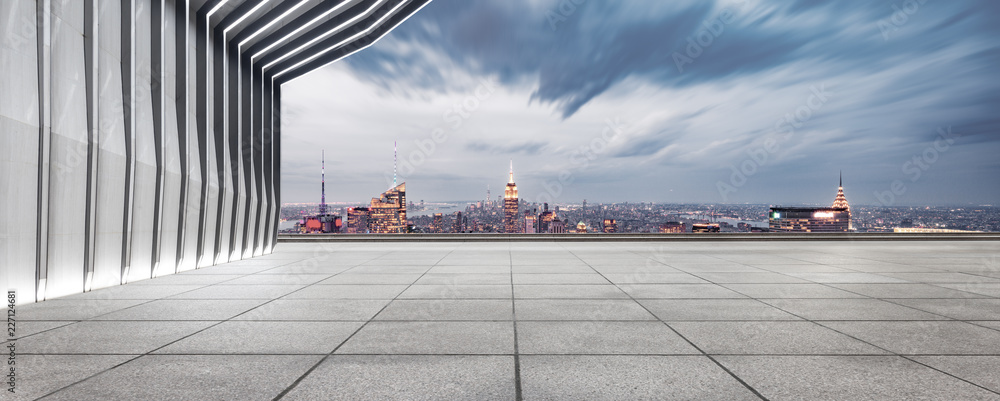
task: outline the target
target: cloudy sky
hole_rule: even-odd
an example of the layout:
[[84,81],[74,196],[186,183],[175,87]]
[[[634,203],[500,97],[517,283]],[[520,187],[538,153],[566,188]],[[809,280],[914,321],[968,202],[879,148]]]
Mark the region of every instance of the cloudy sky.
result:
[[835,197],[839,170],[843,170],[846,195],[852,204],[932,205],[1000,203],[1000,17],[1000,4],[995,1],[887,0],[690,0],[436,0],[369,49],[284,85],[282,202],[319,202],[319,150],[326,149],[327,200],[362,202],[390,187],[394,141],[399,141],[399,181],[406,181],[409,199],[430,201],[483,200],[488,185],[494,197],[502,193],[511,159],[522,198],[560,203],[641,201],[718,203],[827,204]]

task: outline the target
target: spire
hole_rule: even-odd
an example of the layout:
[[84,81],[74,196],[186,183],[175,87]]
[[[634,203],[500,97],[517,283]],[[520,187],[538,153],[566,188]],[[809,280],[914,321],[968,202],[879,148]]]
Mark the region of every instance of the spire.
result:
[[327,212],[327,206],[325,200],[325,148],[321,154],[321,202],[319,208],[319,214],[324,216]]
[[848,202],[845,197],[842,182],[842,171],[840,177],[840,184],[837,195],[834,202],[832,206],[833,208],[837,208],[850,210]]
[[393,187],[397,187],[397,153],[398,155],[397,148],[397,143],[398,142],[394,141],[394,168],[393,183]]
[[515,183],[514,182],[513,178],[513,174],[512,159],[511,159],[510,163],[509,182],[511,184]]

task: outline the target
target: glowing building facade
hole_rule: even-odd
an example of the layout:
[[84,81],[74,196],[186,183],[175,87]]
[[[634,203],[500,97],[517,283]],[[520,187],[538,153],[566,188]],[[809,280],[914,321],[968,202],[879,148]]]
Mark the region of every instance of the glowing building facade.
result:
[[519,204],[517,188],[513,178],[512,161],[509,174],[509,181],[505,187],[503,207],[504,207],[504,232],[509,233],[516,233],[520,232],[518,209]]
[[383,193],[377,198],[372,198],[369,209],[370,214],[369,221],[370,233],[407,233],[406,203],[405,194],[405,182],[394,187]]
[[850,223],[851,217],[849,205],[844,194],[841,178],[836,198],[832,206],[827,208],[798,208],[774,207],[770,209],[769,218],[769,231],[784,232],[850,232]]

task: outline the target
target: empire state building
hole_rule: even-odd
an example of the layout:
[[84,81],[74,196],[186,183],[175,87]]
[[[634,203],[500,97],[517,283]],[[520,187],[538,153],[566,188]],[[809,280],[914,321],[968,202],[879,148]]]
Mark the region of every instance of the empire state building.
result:
[[512,160],[509,175],[509,181],[506,186],[504,194],[504,203],[503,207],[504,211],[504,233],[519,233],[520,224],[518,224],[518,212],[519,202],[517,188],[513,178]]

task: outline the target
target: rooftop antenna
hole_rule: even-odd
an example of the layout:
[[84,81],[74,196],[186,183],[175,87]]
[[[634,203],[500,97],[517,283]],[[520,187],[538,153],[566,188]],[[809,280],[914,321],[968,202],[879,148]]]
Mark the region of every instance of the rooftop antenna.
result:
[[842,169],[840,172],[840,177],[839,186],[842,187]]
[[509,179],[509,183],[514,183],[513,176],[513,171],[512,162],[512,158],[510,161],[510,168]]
[[324,216],[327,212],[327,206],[325,200],[325,148],[321,154],[321,203],[319,207],[319,214]]
[[394,189],[397,185],[397,156],[398,152],[397,151],[397,143],[398,142],[394,141],[394,170],[393,183],[393,187]]

